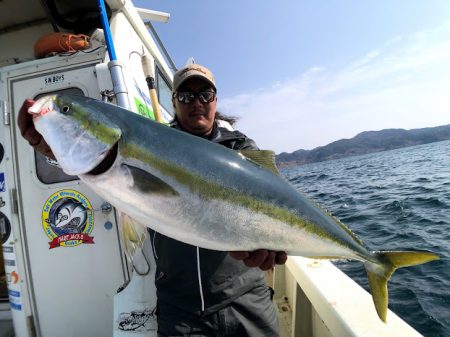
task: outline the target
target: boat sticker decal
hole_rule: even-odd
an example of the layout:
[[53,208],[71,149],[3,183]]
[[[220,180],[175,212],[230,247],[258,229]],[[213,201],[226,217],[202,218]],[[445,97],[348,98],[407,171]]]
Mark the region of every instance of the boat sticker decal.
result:
[[154,330],[153,321],[157,319],[155,314],[156,308],[153,309],[147,308],[143,310],[135,310],[128,312],[121,313],[116,321],[116,330],[127,331],[131,331],[135,333],[142,333]]
[[11,308],[19,311],[22,310],[21,295],[19,290],[8,289],[8,291],[9,303]]
[[12,290],[8,290],[8,295],[11,296],[16,297],[20,297],[20,292],[18,291]]
[[47,86],[62,83],[64,82],[64,74],[52,74],[54,75],[45,76],[44,78],[44,82],[45,86]]
[[21,304],[13,302],[10,297],[9,302],[11,303],[9,303],[11,308],[17,310],[17,311],[21,311],[22,309],[22,308]]
[[144,103],[140,100],[138,98],[134,97],[136,108],[138,112],[141,116],[149,118],[154,120],[154,114],[152,110]]
[[85,196],[76,190],[71,190],[67,189],[56,192],[47,199],[42,210],[42,225],[47,236],[51,240],[49,243],[49,249],[60,247],[74,247],[83,244],[94,244],[93,237],[90,235],[94,226],[94,216],[91,204]]
[[4,262],[5,266],[14,266],[16,265],[15,260],[13,260],[5,259]]
[[0,172],[0,192],[6,192],[6,188],[5,175],[3,172]]
[[7,281],[8,283],[17,284],[19,281],[19,277],[18,273],[14,270],[10,273],[7,273]]
[[3,246],[3,252],[6,253],[13,253],[13,247],[11,246]]
[[[6,215],[1,212],[0,213],[0,243],[4,244],[3,248],[3,252],[8,252],[6,247],[5,245],[9,238],[11,234],[11,225],[8,218],[7,219]],[[0,201],[1,203],[1,198]]]
[[[143,91],[141,89],[134,78],[133,77],[134,82],[134,86],[139,95],[142,99],[143,100],[145,105],[150,106],[152,106],[152,102],[149,96]],[[135,96],[135,100],[137,99]]]

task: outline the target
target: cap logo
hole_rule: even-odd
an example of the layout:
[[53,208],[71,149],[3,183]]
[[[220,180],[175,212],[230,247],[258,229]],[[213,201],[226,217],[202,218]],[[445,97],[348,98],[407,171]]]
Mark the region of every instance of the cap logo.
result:
[[198,71],[206,75],[208,74],[201,68],[199,67],[189,67],[191,68],[186,68],[181,71],[182,74],[186,74],[184,73],[194,70]]
[[179,70],[174,74],[173,83],[173,92],[177,91],[180,86],[188,79],[192,77],[198,77],[203,79],[209,83],[215,88],[215,82],[214,77],[210,70],[200,65],[191,64]]

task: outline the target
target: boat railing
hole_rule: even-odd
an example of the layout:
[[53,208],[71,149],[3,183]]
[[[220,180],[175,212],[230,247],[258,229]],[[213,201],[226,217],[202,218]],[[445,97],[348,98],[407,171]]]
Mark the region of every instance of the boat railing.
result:
[[302,337],[319,337],[338,336],[347,337],[351,336],[396,337],[400,336],[404,337],[423,336],[389,309],[387,317],[387,323],[383,323],[378,317],[370,294],[329,261],[290,256],[286,265],[276,267],[273,276],[274,300],[278,308],[281,328],[281,336]]

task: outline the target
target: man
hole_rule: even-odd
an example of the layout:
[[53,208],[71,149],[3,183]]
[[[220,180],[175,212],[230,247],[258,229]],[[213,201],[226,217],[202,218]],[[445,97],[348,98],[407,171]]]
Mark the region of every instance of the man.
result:
[[[270,269],[276,264],[284,264],[287,258],[286,253],[261,250],[250,252],[223,252],[204,249],[185,244],[150,230],[157,265],[156,282],[158,301],[158,336],[278,336],[278,322],[276,312],[271,299],[272,292],[265,284],[262,270]],[[232,129],[230,125],[217,118],[216,109],[217,101],[215,81],[211,72],[203,66],[193,64],[179,70],[174,76],[172,101],[176,116],[170,126],[236,150],[245,149],[258,149],[255,143],[240,132]],[[52,153],[40,135],[36,131],[26,111],[33,101],[25,101],[19,114],[19,127],[22,134],[36,150],[53,157]]]
[[[271,291],[265,284],[262,271],[272,268],[276,263],[283,264],[286,260],[286,253],[261,250],[253,252],[235,252],[229,253],[203,249],[185,244],[164,236],[152,231],[151,236],[154,247],[157,264],[156,282],[158,298],[158,322],[160,336],[186,335],[207,336],[278,336],[278,325],[276,313],[271,300]],[[216,118],[217,97],[214,77],[210,70],[197,64],[192,64],[181,69],[174,75],[172,104],[175,112],[175,118],[171,126],[236,150],[247,149],[258,150],[255,143],[240,132],[232,129],[230,125]]]

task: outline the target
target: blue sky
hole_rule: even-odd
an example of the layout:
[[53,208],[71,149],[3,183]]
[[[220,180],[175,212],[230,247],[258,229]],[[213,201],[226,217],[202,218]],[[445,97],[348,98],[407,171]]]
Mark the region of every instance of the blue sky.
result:
[[171,13],[169,23],[153,23],[178,68],[183,66],[189,57],[194,57],[195,61],[208,67],[214,72],[217,81],[220,111],[239,117],[238,128],[256,141],[261,148],[273,150],[278,153],[322,146],[339,139],[350,138],[363,131],[396,128],[408,129],[450,124],[450,1],[426,0],[365,1],[349,0],[308,1],[294,0],[266,1],[262,0],[193,1],[183,0],[149,1],[133,0],[135,6]]

